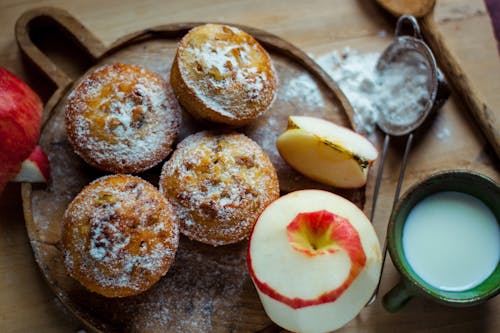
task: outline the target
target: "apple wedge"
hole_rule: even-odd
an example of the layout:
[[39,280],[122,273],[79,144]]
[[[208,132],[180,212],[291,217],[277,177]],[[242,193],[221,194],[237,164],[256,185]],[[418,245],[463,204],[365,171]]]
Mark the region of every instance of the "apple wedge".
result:
[[288,129],[276,140],[276,145],[282,158],[297,171],[312,179],[325,184],[341,188],[358,188],[365,185],[369,168],[378,155],[377,149],[364,137],[349,129],[319,118],[300,116],[290,116],[288,122]]
[[250,274],[266,312],[273,321],[284,328],[294,332],[315,333],[328,332],[344,325],[355,317],[369,300],[378,283],[382,262],[379,241],[369,220],[359,208],[348,200],[329,192],[318,190],[302,190],[287,194],[269,205],[257,220],[249,242],[247,261]]

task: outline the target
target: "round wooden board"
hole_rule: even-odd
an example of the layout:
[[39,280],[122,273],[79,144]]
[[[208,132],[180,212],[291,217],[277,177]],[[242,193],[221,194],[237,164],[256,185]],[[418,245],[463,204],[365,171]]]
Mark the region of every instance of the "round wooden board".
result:
[[[246,269],[246,254],[247,240],[235,245],[213,248],[182,237],[173,267],[154,287],[138,296],[119,299],[109,299],[87,291],[76,281],[66,275],[60,248],[61,222],[64,211],[69,203],[84,186],[104,173],[87,165],[73,152],[66,139],[64,124],[64,105],[71,83],[61,70],[52,68],[44,55],[38,55],[29,39],[29,23],[42,15],[50,17],[73,36],[95,59],[94,67],[102,64],[119,62],[142,65],[157,73],[168,81],[169,72],[178,41],[188,30],[199,23],[177,24],[158,27],[124,37],[107,49],[70,15],[58,9],[44,8],[26,13],[18,22],[16,32],[21,51],[56,83],[58,89],[46,106],[45,122],[39,143],[48,155],[52,169],[52,178],[47,186],[34,186],[23,184],[23,203],[27,228],[36,260],[49,284],[63,304],[93,330],[110,332],[259,332],[272,324],[264,312]],[[286,127],[288,115],[295,114],[321,117],[350,127],[352,111],[347,101],[333,81],[303,52],[279,38],[262,31],[246,27],[241,27],[258,39],[269,52],[277,70],[281,84],[276,101],[268,112],[246,127],[240,130],[259,143],[269,155],[278,172],[282,193],[305,188],[321,188],[339,193],[362,207],[364,203],[364,189],[344,191],[326,187],[302,177],[287,166],[277,152],[274,141]],[[184,111],[180,140],[187,135],[209,127],[208,123],[197,123]],[[139,175],[157,186],[161,165]]]

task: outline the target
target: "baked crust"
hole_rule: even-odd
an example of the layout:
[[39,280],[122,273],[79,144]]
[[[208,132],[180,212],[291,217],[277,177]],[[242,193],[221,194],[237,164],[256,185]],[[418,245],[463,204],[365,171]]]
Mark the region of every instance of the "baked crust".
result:
[[253,141],[242,134],[204,131],[189,136],[180,143],[170,159],[164,164],[160,179],[160,190],[175,207],[179,219],[181,232],[192,239],[215,246],[238,242],[249,235],[257,218],[267,205],[279,197],[279,185],[276,171],[264,151]]
[[170,82],[177,97],[182,106],[196,118],[234,126],[243,126],[260,115],[270,108],[277,94],[278,82],[276,71],[268,54],[260,44],[251,36],[238,28],[216,24],[206,24],[192,29],[185,35],[179,43],[171,71]]
[[65,122],[68,140],[76,153],[92,166],[113,173],[138,173],[150,168],[162,161],[171,151],[180,128],[181,109],[169,86],[161,77],[141,66],[124,64],[113,64],[99,67],[82,79],[68,97],[65,109]]
[[98,179],[86,186],[69,205],[63,217],[62,246],[65,266],[69,275],[77,280],[89,290],[108,297],[123,297],[138,294],[148,289],[167,273],[173,261],[178,244],[179,230],[173,207],[154,186],[138,177],[126,175],[110,175]]

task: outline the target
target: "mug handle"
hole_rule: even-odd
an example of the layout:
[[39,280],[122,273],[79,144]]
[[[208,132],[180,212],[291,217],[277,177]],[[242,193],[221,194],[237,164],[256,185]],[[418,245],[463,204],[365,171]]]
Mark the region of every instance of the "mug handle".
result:
[[382,303],[385,309],[389,312],[393,313],[399,310],[415,296],[416,294],[412,288],[402,279],[401,279],[397,285],[396,285],[388,292],[383,296]]

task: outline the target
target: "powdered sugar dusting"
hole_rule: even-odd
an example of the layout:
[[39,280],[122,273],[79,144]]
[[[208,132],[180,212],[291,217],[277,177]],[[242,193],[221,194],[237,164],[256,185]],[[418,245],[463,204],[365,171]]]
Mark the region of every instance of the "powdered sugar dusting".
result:
[[276,72],[268,56],[253,38],[244,36],[244,32],[234,27],[214,25],[207,25],[207,29],[213,29],[212,34],[202,35],[198,44],[197,37],[193,37],[194,41],[190,40],[191,33],[185,37],[187,45],[180,44],[178,53],[181,73],[183,78],[196,93],[197,97],[201,99],[203,103],[220,114],[229,118],[246,118],[254,116],[255,110],[262,112],[271,105],[276,95],[273,88],[277,85]]
[[378,71],[378,83],[380,87],[378,98],[375,102],[383,116],[385,122],[399,126],[406,126],[414,123],[420,118],[430,102],[429,82],[430,78],[430,70],[427,60],[419,53],[415,51],[407,51],[401,53],[398,57],[387,63],[384,63],[383,69]]
[[[242,309],[241,302],[244,290],[244,285],[249,283],[245,257],[246,244],[238,244],[214,249],[208,246],[182,239],[175,261],[168,275],[144,295],[140,296],[134,300],[133,312],[127,309],[125,305],[121,308],[130,313],[130,331],[152,331],[195,332],[240,331],[245,318],[241,316]],[[242,318],[240,323],[233,322],[235,318]],[[240,330],[235,329],[240,326]]]
[[220,134],[205,131],[190,136],[180,143],[170,160],[165,164],[162,174],[160,184],[161,191],[176,204],[182,232],[190,237],[209,244],[219,245],[237,241],[247,236],[258,215],[267,204],[278,197],[279,191],[276,174],[268,158],[258,145],[243,135],[234,133],[228,134]]
[[347,48],[339,54],[338,50],[318,58],[318,62],[332,77],[339,85],[354,109],[354,118],[357,128],[369,133],[374,132],[378,118],[379,112],[377,107],[373,102],[379,92],[376,88],[376,78],[375,67],[380,55],[379,53],[360,53],[357,51]]
[[436,132],[436,137],[440,140],[444,140],[449,138],[451,134],[451,132],[449,128],[445,127],[442,128],[441,127],[437,133]]
[[323,96],[321,92],[318,88],[317,82],[308,73],[304,73],[296,76],[282,83],[283,87],[282,91],[284,92],[283,98],[288,101],[294,103],[299,103],[316,108],[324,108],[324,103]]
[[421,55],[414,52],[404,52],[401,58],[386,64],[383,71],[377,71],[376,66],[380,57],[380,53],[363,53],[347,48],[340,53],[336,51],[323,56],[317,60],[339,85],[354,109],[354,120],[358,128],[368,133],[373,133],[377,122],[385,119],[388,123],[399,126],[405,126],[413,123],[420,117],[430,98],[430,94],[428,90],[429,68],[426,60]]
[[171,221],[173,212],[169,209],[164,200],[154,187],[139,178],[127,176],[108,176],[99,179],[89,185],[74,199],[64,216],[65,226],[64,236],[65,241],[64,260],[69,273],[73,275],[79,280],[90,281],[91,284],[97,284],[98,288],[114,290],[122,288],[140,291],[163,275],[173,259],[178,240],[177,225]]
[[[278,173],[281,192],[287,192],[307,188],[334,190],[331,186],[324,185],[314,181],[300,174],[289,166],[281,157],[276,147],[276,139],[286,130],[289,116],[294,115],[304,115],[321,118],[340,124],[348,125],[348,119],[343,115],[343,111],[335,99],[331,97],[332,91],[311,73],[305,72],[301,66],[294,64],[287,64],[285,67],[279,57],[275,55],[275,61],[280,77],[281,83],[275,106],[269,111],[253,121],[245,128],[244,133],[260,145],[269,157]],[[348,193],[341,193],[349,197]]]
[[68,97],[66,112],[66,122],[68,137],[76,152],[92,165],[108,170],[108,165],[113,165],[121,172],[138,172],[147,169],[160,161],[170,152],[171,146],[177,134],[179,125],[180,109],[170,90],[160,77],[139,66],[117,64],[102,66],[93,72],[76,87]]

